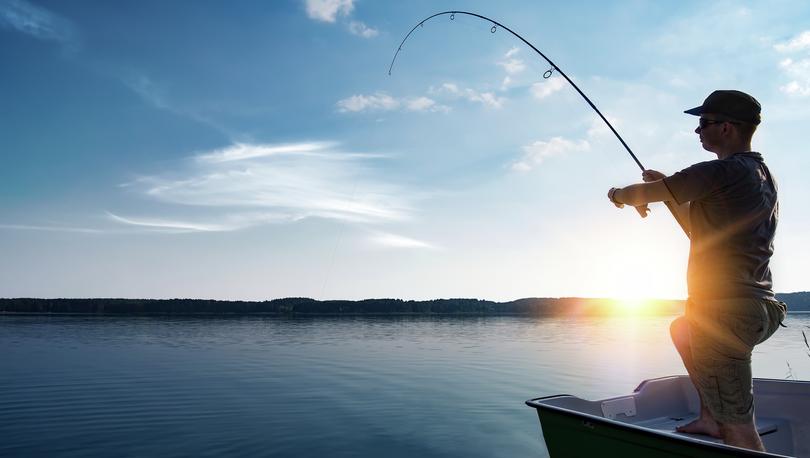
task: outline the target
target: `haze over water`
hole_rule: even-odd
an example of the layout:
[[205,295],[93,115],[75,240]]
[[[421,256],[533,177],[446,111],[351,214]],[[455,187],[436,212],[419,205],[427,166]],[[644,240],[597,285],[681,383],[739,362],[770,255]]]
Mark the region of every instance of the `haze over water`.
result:
[[[666,332],[673,317],[596,317],[533,318],[519,317],[265,318],[184,318],[25,316],[0,316],[0,438],[0,456],[121,456],[411,456],[436,457],[547,456],[535,412],[522,402],[530,398],[566,392],[592,399],[630,393],[642,379],[684,373]],[[756,377],[785,378],[789,369],[796,378],[810,379],[810,364],[800,331],[810,325],[810,315],[792,314],[773,338],[756,349],[752,363]]]

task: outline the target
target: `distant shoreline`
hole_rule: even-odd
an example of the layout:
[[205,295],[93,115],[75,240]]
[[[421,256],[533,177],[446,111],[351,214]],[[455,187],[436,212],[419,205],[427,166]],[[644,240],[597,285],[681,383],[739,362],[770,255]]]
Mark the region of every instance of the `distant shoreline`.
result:
[[[320,301],[308,298],[285,298],[262,301],[227,301],[196,299],[122,299],[118,298],[64,299],[16,298],[0,299],[0,314],[57,315],[165,315],[231,316],[244,315],[281,316],[419,316],[423,315],[450,316],[574,316],[578,315],[607,316],[626,314],[639,315],[669,315],[683,313],[684,300],[651,300],[643,307],[632,310],[622,310],[619,300],[600,298],[569,298],[527,298],[504,302],[499,302],[474,299],[440,299],[421,301],[395,299],[335,300]],[[787,303],[789,312],[810,312],[810,292],[778,293],[778,299]]]

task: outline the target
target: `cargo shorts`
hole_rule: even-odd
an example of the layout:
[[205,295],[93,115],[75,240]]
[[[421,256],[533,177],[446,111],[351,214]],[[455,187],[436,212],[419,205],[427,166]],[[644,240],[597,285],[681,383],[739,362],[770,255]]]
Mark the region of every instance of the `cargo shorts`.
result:
[[787,309],[786,304],[774,300],[746,298],[716,300],[688,300],[686,307],[686,318],[689,325],[690,343],[694,367],[693,380],[706,406],[718,422],[725,424],[747,423],[753,419],[753,392],[751,358],[753,347],[769,338],[778,328],[785,318]]

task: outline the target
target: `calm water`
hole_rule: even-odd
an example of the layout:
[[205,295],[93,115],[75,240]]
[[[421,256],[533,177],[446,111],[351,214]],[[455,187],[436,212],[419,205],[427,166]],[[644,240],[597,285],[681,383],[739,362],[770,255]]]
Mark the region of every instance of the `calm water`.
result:
[[[0,316],[0,456],[119,456],[291,456],[514,457],[547,456],[535,411],[522,404],[528,398],[563,393],[596,398],[628,393],[643,379],[684,372],[666,334],[672,317],[556,318],[493,317],[487,318],[109,318]],[[810,326],[810,315],[791,315],[783,328],[754,354],[754,374],[761,377],[810,379],[810,362],[800,332]]]

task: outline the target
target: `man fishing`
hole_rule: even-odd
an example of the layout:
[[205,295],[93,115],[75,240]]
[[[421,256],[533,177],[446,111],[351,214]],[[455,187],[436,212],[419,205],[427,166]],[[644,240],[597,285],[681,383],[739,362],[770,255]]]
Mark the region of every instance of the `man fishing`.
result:
[[702,105],[684,112],[699,117],[699,125],[695,130],[704,149],[715,154],[717,159],[696,164],[670,176],[654,170],[645,170],[642,175],[644,182],[620,188],[611,188],[607,196],[617,207],[634,206],[643,217],[648,213],[647,203],[667,201],[691,238],[687,278],[689,295],[684,316],[676,319],[671,326],[671,337],[700,396],[702,409],[697,420],[677,428],[679,432],[712,435],[730,445],[765,451],[754,422],[751,358],[753,347],[767,339],[776,331],[786,314],[786,305],[775,300],[769,266],[778,215],[777,187],[761,155],[751,150],[751,139],[760,121],[760,104],[748,94],[733,90],[719,90],[711,93]]

